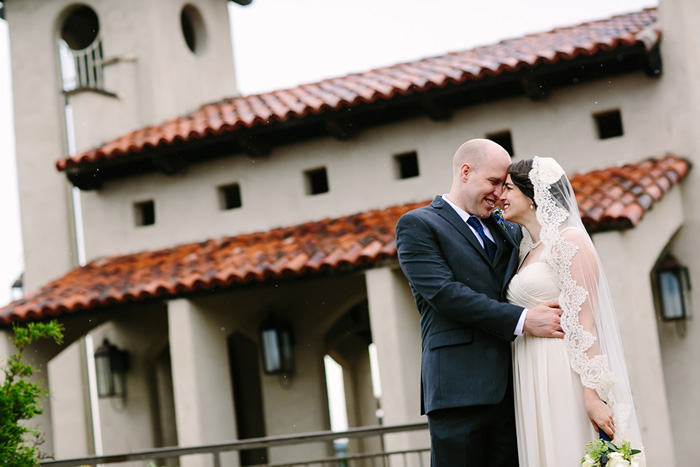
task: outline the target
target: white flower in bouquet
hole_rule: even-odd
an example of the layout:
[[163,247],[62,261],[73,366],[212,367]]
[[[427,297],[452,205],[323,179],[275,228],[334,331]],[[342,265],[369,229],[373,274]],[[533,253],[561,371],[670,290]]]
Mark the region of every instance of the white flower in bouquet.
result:
[[587,454],[586,454],[582,460],[581,466],[584,467],[599,467],[600,465],[599,463],[594,460]]
[[608,455],[608,461],[605,467],[630,467],[630,462],[626,460],[622,454],[618,452],[613,452]]

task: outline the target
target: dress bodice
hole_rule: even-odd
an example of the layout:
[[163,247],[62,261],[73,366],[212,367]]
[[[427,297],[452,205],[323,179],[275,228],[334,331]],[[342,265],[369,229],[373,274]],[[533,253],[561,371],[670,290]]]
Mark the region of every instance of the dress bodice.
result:
[[555,282],[555,274],[552,268],[549,264],[540,261],[529,264],[520,270],[512,279],[509,285],[507,293],[507,302],[527,308],[531,308],[540,303],[559,299],[560,291]]

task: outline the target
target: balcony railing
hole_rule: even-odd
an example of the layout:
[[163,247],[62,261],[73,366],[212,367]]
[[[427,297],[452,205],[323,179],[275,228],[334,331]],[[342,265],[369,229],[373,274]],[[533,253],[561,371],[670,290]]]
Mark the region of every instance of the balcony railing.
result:
[[[366,438],[393,434],[427,430],[427,423],[401,425],[354,428],[341,432],[324,431],[320,432],[258,438],[192,447],[175,447],[157,448],[130,453],[93,456],[69,459],[43,461],[40,465],[48,467],[68,467],[101,465],[137,461],[145,461],[157,466],[163,459],[172,459],[187,455],[210,455],[215,467],[222,467],[221,453],[260,448],[268,448],[329,441],[348,438]],[[357,466],[388,467],[429,466],[429,447],[415,447],[411,449],[355,454],[337,457],[330,457],[297,461],[290,463],[281,463],[265,464],[258,467],[295,467],[299,466],[312,467],[353,467]]]
[[64,77],[63,88],[65,92],[70,93],[83,90],[91,90],[104,92],[104,72],[103,70],[104,62],[102,46],[102,40],[98,37],[93,43],[84,49],[80,50],[73,50],[67,49],[66,53],[70,54],[72,62],[68,68],[64,67]]

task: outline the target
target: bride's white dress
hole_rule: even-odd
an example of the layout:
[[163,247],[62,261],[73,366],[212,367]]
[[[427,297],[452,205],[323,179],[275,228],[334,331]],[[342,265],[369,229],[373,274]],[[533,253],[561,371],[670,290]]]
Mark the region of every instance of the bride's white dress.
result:
[[[525,334],[514,341],[513,352],[514,387],[519,459],[521,467],[570,467],[579,466],[585,445],[597,437],[585,410],[581,378],[571,367],[563,339],[540,338]],[[509,302],[529,309],[540,303],[559,299],[560,289],[556,286],[552,267],[544,262],[534,262],[523,267],[510,283],[507,296]]]

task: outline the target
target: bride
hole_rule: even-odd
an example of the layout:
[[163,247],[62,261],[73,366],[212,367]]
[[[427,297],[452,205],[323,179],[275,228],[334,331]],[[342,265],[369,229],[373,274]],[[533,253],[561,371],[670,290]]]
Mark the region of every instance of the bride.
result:
[[[636,449],[643,449],[627,375],[622,348],[609,289],[593,244],[582,223],[572,188],[562,168],[554,159],[536,157],[511,164],[501,200],[505,219],[523,226],[519,269],[509,286],[507,297],[509,302],[528,308],[545,301],[558,300],[562,312],[561,325],[565,333],[564,339],[545,339],[526,334],[515,340],[513,347],[514,384],[519,458],[521,466],[538,467],[564,467],[580,465],[586,444],[597,438],[599,428],[618,445],[627,440]],[[645,466],[644,452],[637,456],[640,466]]]

